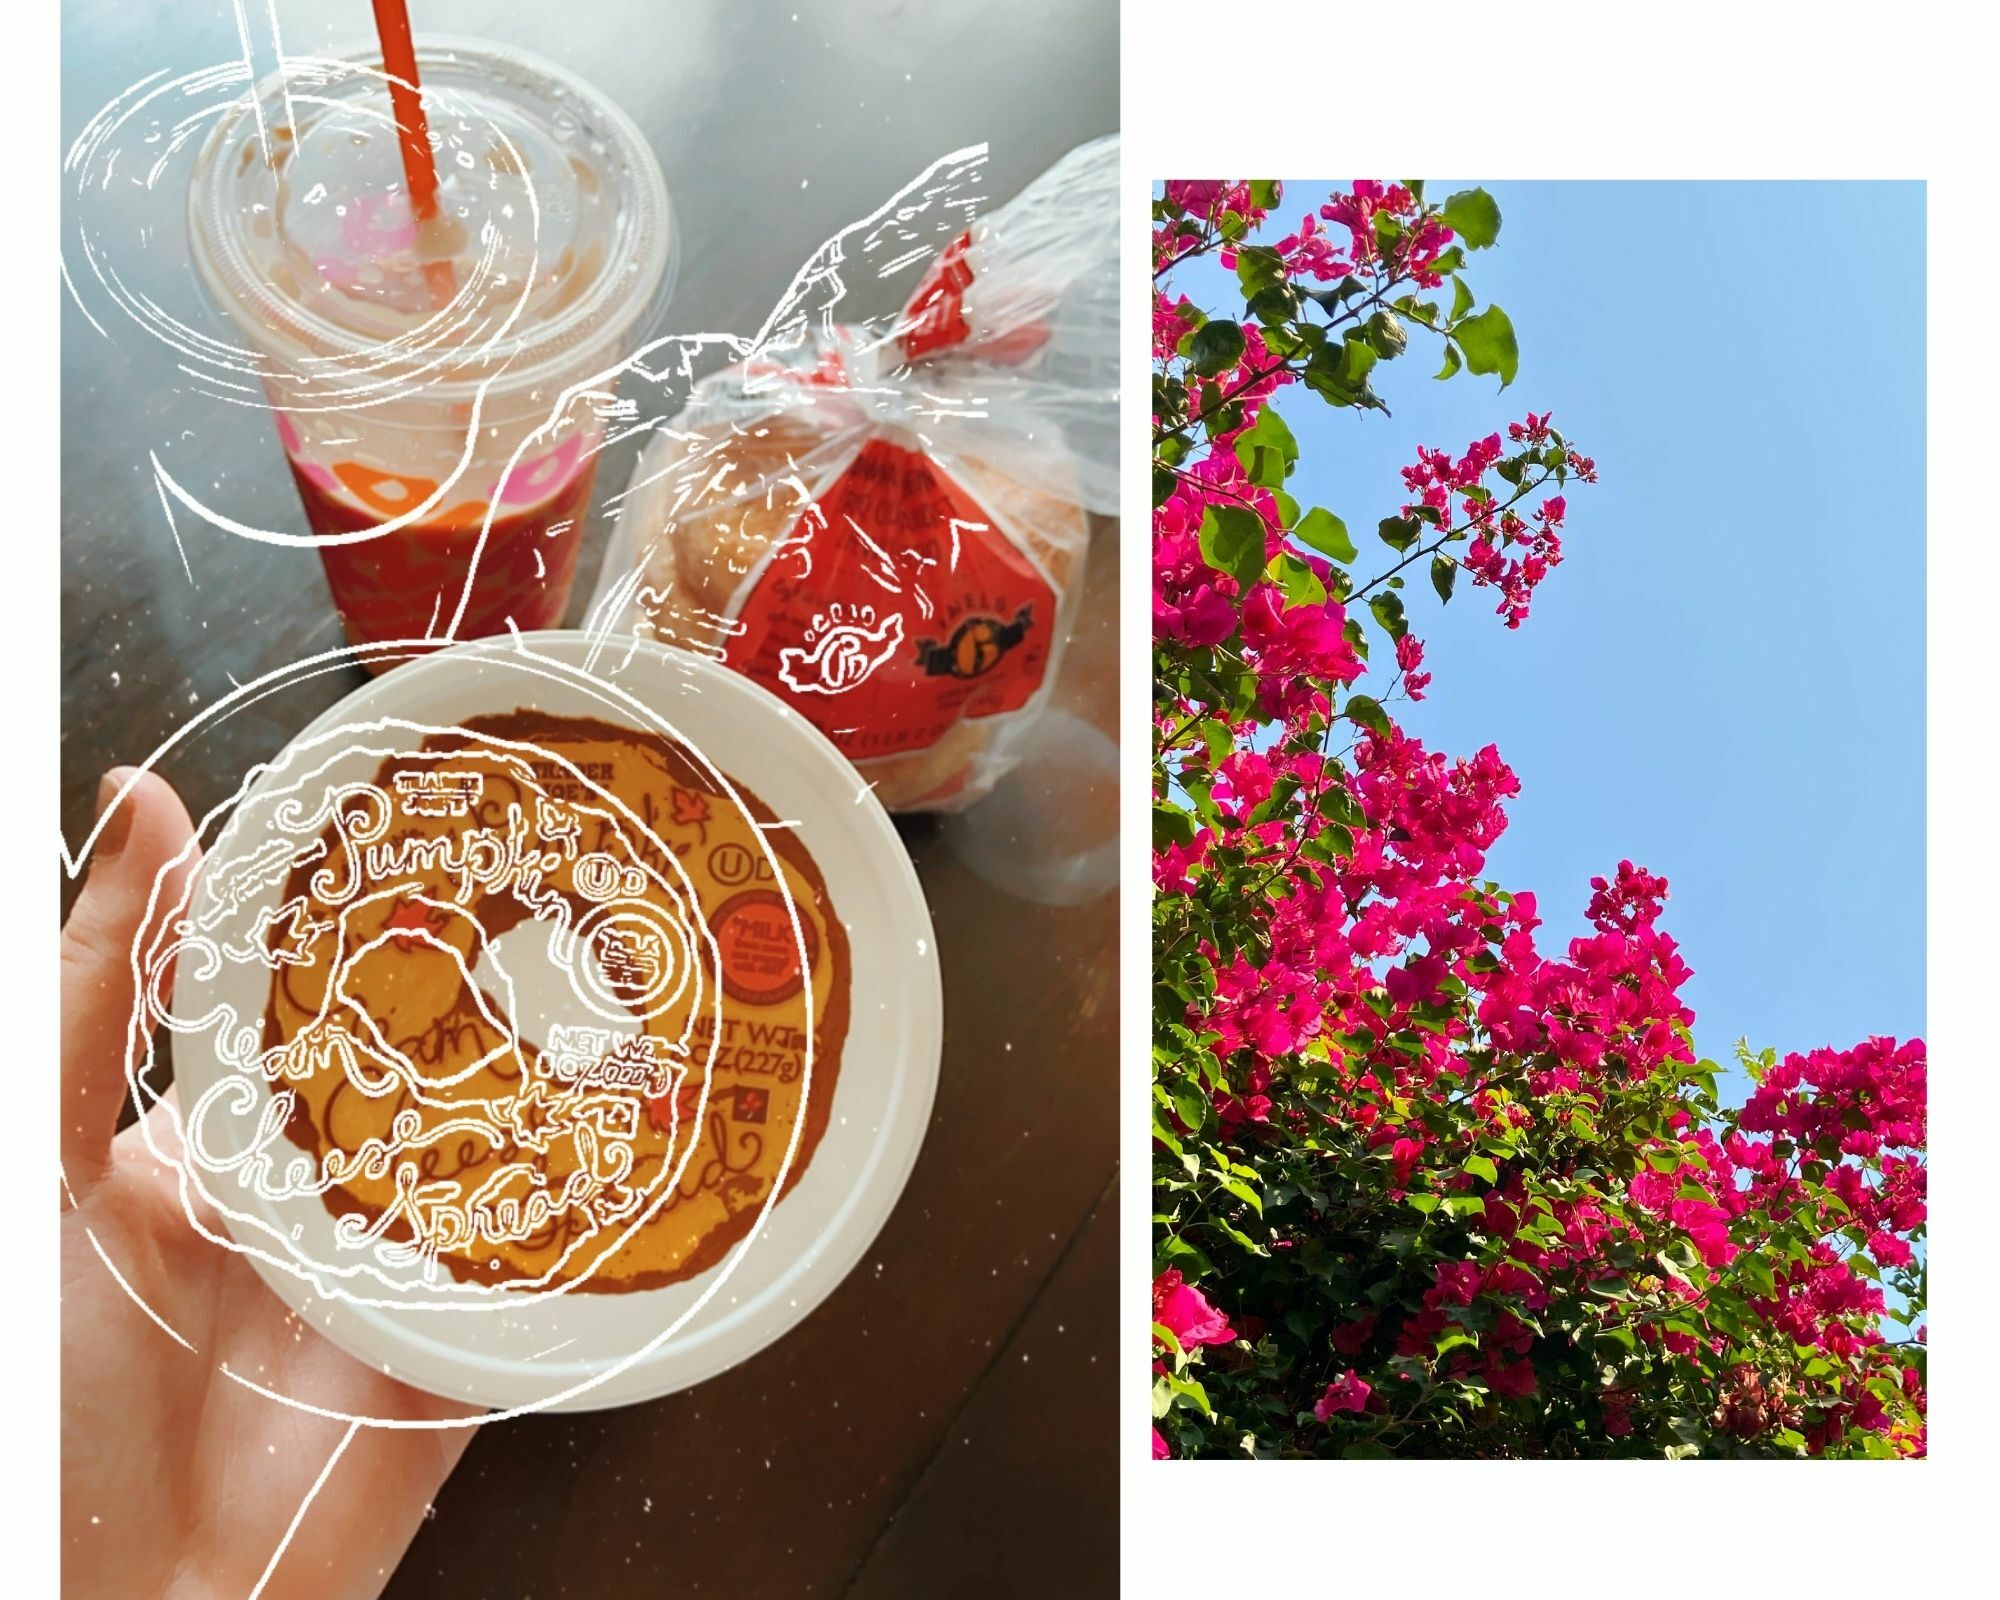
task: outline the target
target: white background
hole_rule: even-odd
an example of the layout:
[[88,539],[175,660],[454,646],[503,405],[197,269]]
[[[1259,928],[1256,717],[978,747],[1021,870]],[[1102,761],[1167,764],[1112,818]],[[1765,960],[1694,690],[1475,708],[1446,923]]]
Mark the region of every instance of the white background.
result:
[[[1124,1590],[1137,1595],[1270,1594],[1289,1576],[1306,1592],[1337,1592],[1387,1579],[1420,1592],[1748,1593],[1808,1586],[1841,1594],[1987,1592],[1974,1564],[1975,1517],[1992,1519],[1996,1367],[1993,1055],[1978,1035],[1992,980],[1995,692],[1991,502],[1995,181],[1991,27],[1971,7],[1714,5],[1196,5],[1157,0],[1125,7],[1127,570],[1125,577],[1124,1018],[1124,1341],[1133,1356],[1122,1393]],[[1731,1464],[1151,1463],[1149,1459],[1146,1085],[1148,1057],[1147,597],[1148,183],[1155,178],[1288,171],[1386,175],[1469,170],[1495,178],[1923,178],[1929,181],[1929,779],[1933,1277],[1930,1461],[1914,1465]],[[12,757],[4,821],[25,886],[5,934],[7,1118],[18,1133],[0,1169],[19,1254],[6,1263],[6,1539],[0,1594],[55,1594],[58,1402],[55,941],[57,693],[56,256],[61,149],[54,66],[56,6],[39,0],[9,13],[5,280],[8,327],[0,438],[11,453],[5,650]],[[1692,254],[1690,270],[1730,271],[1727,240]]]

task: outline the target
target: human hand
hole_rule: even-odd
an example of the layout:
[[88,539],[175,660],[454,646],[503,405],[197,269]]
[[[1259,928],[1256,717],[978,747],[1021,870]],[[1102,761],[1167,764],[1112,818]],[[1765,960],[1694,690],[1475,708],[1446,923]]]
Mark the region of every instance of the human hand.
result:
[[[110,815],[61,938],[62,1532],[65,1594],[123,1600],[306,1596],[327,1600],[379,1595],[472,1430],[359,1428],[314,1493],[350,1424],[269,1400],[222,1370],[334,1412],[386,1419],[474,1419],[479,1411],[411,1389],[349,1357],[288,1309],[242,1257],[189,1227],[174,1169],[157,1159],[137,1124],[113,1138],[125,1092],[125,1035],[134,1000],[131,954],[157,876],[193,837],[187,811],[165,781],[147,773]],[[155,1145],[174,1153],[178,1135],[164,1105],[146,1113]],[[100,786],[100,810],[131,775],[117,770]],[[175,868],[162,900],[172,904],[193,858]],[[287,1531],[309,1496],[312,1501],[286,1544]]]

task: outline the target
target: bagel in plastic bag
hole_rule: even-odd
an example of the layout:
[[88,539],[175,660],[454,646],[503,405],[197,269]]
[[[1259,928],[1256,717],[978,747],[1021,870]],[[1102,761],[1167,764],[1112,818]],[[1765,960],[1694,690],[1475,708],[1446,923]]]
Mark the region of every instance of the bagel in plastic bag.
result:
[[782,696],[833,740],[891,810],[955,810],[973,801],[1015,762],[1013,747],[1047,698],[1078,601],[1090,511],[1116,514],[1117,140],[1111,137],[1076,149],[1009,203],[971,225],[934,258],[901,315],[883,324],[819,325],[696,383],[682,412],[654,436],[635,469],[600,585],[597,625],[619,625],[719,659]]

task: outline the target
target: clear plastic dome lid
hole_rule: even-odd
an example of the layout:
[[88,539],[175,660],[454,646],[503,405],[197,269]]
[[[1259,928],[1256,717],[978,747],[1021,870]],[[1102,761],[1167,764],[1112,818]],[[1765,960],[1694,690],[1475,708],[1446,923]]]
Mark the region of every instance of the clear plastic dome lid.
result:
[[412,205],[385,76],[362,55],[289,61],[283,85],[274,76],[258,86],[261,123],[246,100],[219,120],[201,152],[190,194],[190,226],[197,262],[254,342],[280,357],[329,363],[328,381],[473,381],[501,367],[522,377],[571,353],[612,343],[658,313],[669,287],[673,239],[667,190],[654,155],[628,117],[581,82],[528,56],[488,45],[432,40],[419,42],[424,104],[438,177],[436,213],[419,220]]

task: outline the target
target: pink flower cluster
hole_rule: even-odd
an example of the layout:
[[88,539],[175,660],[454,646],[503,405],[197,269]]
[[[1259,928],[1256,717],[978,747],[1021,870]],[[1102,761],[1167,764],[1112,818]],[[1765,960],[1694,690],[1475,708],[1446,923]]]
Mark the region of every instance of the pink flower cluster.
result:
[[[1171,1332],[1183,1352],[1205,1345],[1227,1344],[1238,1336],[1226,1317],[1197,1289],[1187,1284],[1178,1269],[1168,1269],[1156,1278],[1152,1291],[1153,1321]],[[1157,1428],[1153,1429],[1152,1450],[1153,1459],[1168,1459],[1172,1452]],[[1156,1337],[1156,1347],[1163,1348]]]
[[1196,326],[1193,308],[1184,294],[1170,301],[1166,294],[1156,290],[1154,294],[1153,357],[1156,363],[1174,359],[1180,343]]
[[1874,1156],[1885,1148],[1922,1149],[1926,1138],[1926,1060],[1923,1042],[1876,1038],[1843,1052],[1826,1049],[1788,1056],[1759,1086],[1745,1107],[1741,1125],[1749,1131],[1776,1133],[1808,1148],[1830,1143],[1845,1155]]
[[1168,1269],[1157,1278],[1153,1286],[1153,1321],[1170,1330],[1184,1351],[1201,1345],[1226,1343],[1237,1337],[1226,1317],[1209,1302],[1199,1290],[1187,1284],[1178,1269]]
[[[1236,213],[1252,226],[1266,218],[1267,208],[1255,205],[1250,184],[1244,180],[1176,180],[1163,185],[1166,199],[1205,229],[1219,227],[1225,214]],[[1176,218],[1157,225],[1153,237],[1154,268],[1156,273],[1200,245],[1202,235],[1183,232]]]
[[[1550,436],[1548,414],[1530,414],[1524,423],[1509,424],[1509,437],[1532,448],[1512,461],[1518,487],[1507,500],[1497,499],[1485,480],[1501,464],[1505,450],[1498,432],[1474,442],[1458,458],[1439,448],[1420,447],[1418,462],[1401,469],[1405,489],[1413,498],[1401,507],[1404,517],[1420,515],[1441,531],[1453,530],[1462,514],[1474,536],[1470,548],[1459,561],[1477,585],[1497,587],[1503,596],[1498,611],[1514,629],[1528,616],[1534,590],[1562,560],[1561,529],[1568,508],[1563,495],[1550,495],[1524,519],[1514,508],[1529,490],[1545,485],[1555,473],[1540,454]],[[1587,482],[1595,482],[1595,462],[1565,447],[1556,447],[1562,468]]]
[[1287,275],[1294,278],[1309,277],[1318,282],[1336,281],[1349,275],[1353,269],[1349,261],[1340,255],[1333,241],[1315,216],[1307,214],[1302,220],[1297,231],[1280,239],[1275,247],[1283,261]]
[[1252,205],[1250,184],[1243,180],[1180,180],[1166,183],[1163,190],[1169,200],[1197,220],[1208,221],[1232,210],[1254,220],[1261,220],[1265,213]]
[[[1693,1062],[1685,1034],[1694,1017],[1678,996],[1691,972],[1659,923],[1668,881],[1628,861],[1591,882],[1590,933],[1571,940],[1563,960],[1538,953],[1534,896],[1497,897],[1475,883],[1518,781],[1492,749],[1452,763],[1396,730],[1361,742],[1351,775],[1309,753],[1238,749],[1214,770],[1222,838],[1252,857],[1276,858],[1307,819],[1248,820],[1283,775],[1308,792],[1342,781],[1366,819],[1349,853],[1316,884],[1295,877],[1269,902],[1263,958],[1240,953],[1216,967],[1214,996],[1187,1018],[1234,1068],[1235,1091],[1215,1096],[1222,1137],[1277,1121],[1296,1126],[1302,1113],[1274,1102],[1272,1068],[1324,1038],[1344,1040],[1348,1121],[1385,1160],[1384,1186],[1393,1198],[1407,1192],[1424,1169],[1450,1193],[1474,1192],[1460,1166],[1466,1150],[1391,1108],[1422,1105],[1443,1076],[1472,1101],[1478,1130],[1503,1141],[1568,1106],[1598,1106],[1613,1085]],[[1607,1254],[1638,1229],[1594,1201],[1545,1203],[1551,1227],[1530,1238],[1522,1225],[1532,1200],[1521,1178],[1505,1175],[1483,1194],[1483,1227],[1505,1246],[1501,1260],[1441,1263],[1417,1313],[1336,1329],[1334,1347],[1353,1358],[1370,1348],[1426,1358],[1455,1324],[1454,1308],[1488,1305],[1477,1349],[1456,1350],[1439,1368],[1507,1400],[1536,1392],[1531,1323],[1557,1281],[1586,1285],[1617,1275]],[[1789,1058],[1761,1087],[1744,1122],[1803,1144],[1835,1136],[1850,1155],[1923,1145],[1923,1045],[1875,1040],[1851,1050]],[[1805,1186],[1771,1148],[1732,1135],[1726,1146],[1679,1111],[1649,1166],[1626,1186],[1631,1205],[1673,1227],[1710,1269],[1737,1261],[1752,1214],[1786,1214],[1807,1204]],[[1815,1248],[1811,1265],[1779,1274],[1764,1309],[1787,1337],[1859,1365],[1859,1376],[1837,1382],[1833,1407],[1805,1413],[1747,1386],[1728,1410],[1727,1427],[1747,1438],[1812,1416],[1807,1448],[1823,1448],[1849,1427],[1891,1426],[1868,1384],[1892,1361],[1868,1326],[1885,1302],[1829,1244]],[[1882,1264],[1908,1263],[1907,1233],[1924,1222],[1922,1162],[1890,1156],[1879,1184],[1844,1165],[1829,1180],[1843,1208],[1826,1226],[1870,1229],[1870,1253]],[[1496,1095],[1467,1076],[1471,1046],[1530,1061],[1531,1102]],[[1367,1410],[1371,1388],[1353,1367],[1314,1406],[1321,1420]],[[1477,1032],[1460,1022],[1423,1034],[1417,1016],[1444,998],[1447,981],[1462,986]],[[1699,1335],[1642,1324],[1641,1343],[1689,1359],[1698,1353]],[[1617,1438],[1632,1427],[1632,1398],[1613,1393],[1604,1400],[1606,1433]],[[1218,834],[1206,829],[1176,870],[1191,874]],[[1703,1297],[1689,1288],[1687,1313],[1699,1325]],[[1921,1450],[1921,1439],[1899,1438],[1898,1450]],[[1355,1037],[1376,1045],[1355,1055]]]
[[1323,1422],[1330,1420],[1335,1414],[1343,1411],[1361,1413],[1367,1411],[1372,1390],[1370,1385],[1359,1377],[1352,1369],[1348,1369],[1340,1378],[1328,1384],[1323,1394],[1314,1406],[1315,1415]]
[[1319,208],[1319,217],[1348,229],[1350,236],[1349,256],[1357,268],[1381,262],[1374,220],[1379,213],[1392,216],[1405,224],[1405,230],[1396,243],[1394,260],[1382,264],[1397,275],[1410,278],[1423,288],[1437,287],[1443,282],[1435,264],[1455,235],[1434,215],[1424,214],[1413,192],[1401,185],[1361,179],[1347,195],[1337,195]]
[[[1532,529],[1510,510],[1499,514],[1497,532],[1481,530],[1461,563],[1478,585],[1499,588],[1502,597],[1497,612],[1512,630],[1528,617],[1534,589],[1563,558],[1559,533],[1566,511],[1565,496],[1551,496],[1534,512],[1535,524]],[[1504,547],[1521,547],[1524,553],[1510,558],[1502,553]]]

